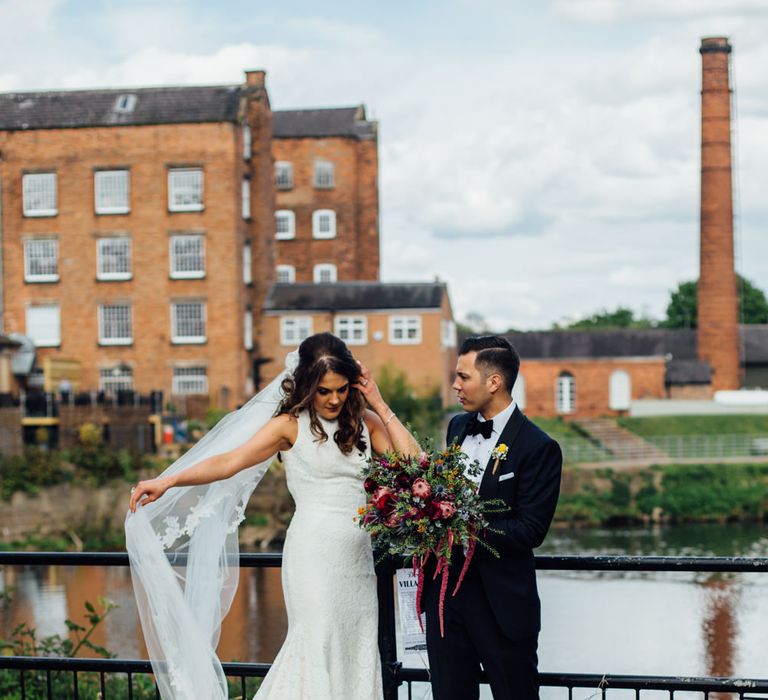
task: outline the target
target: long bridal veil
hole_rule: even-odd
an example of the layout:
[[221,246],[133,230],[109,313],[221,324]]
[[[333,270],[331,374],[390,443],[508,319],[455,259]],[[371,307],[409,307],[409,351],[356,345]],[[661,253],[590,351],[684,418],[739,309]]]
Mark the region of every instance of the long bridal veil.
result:
[[[132,579],[145,640],[161,695],[164,700],[225,700],[228,696],[226,679],[216,654],[221,622],[229,609],[238,585],[239,567],[238,524],[242,521],[250,495],[269,467],[272,458],[243,470],[229,479],[211,484],[170,489],[162,498],[127,514],[125,529]],[[298,352],[293,352],[287,358],[285,371],[239,409],[227,415],[191,449],[164,471],[163,476],[176,473],[208,457],[228,451],[244,443],[272,417],[282,397],[281,384],[286,375],[294,369],[298,361]]]

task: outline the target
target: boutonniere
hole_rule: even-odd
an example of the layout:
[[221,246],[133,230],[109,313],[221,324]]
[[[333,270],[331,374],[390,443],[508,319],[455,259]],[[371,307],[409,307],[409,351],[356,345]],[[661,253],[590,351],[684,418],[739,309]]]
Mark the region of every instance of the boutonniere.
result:
[[503,443],[498,444],[491,453],[491,458],[494,458],[495,460],[492,470],[492,474],[495,474],[498,468],[500,461],[506,460],[508,452],[508,446]]

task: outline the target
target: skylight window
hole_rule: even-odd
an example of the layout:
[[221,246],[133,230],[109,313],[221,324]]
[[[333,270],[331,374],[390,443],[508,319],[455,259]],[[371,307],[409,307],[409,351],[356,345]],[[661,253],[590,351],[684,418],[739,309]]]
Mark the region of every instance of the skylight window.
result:
[[115,103],[114,111],[120,113],[129,113],[134,110],[137,98],[135,94],[123,94],[118,97]]

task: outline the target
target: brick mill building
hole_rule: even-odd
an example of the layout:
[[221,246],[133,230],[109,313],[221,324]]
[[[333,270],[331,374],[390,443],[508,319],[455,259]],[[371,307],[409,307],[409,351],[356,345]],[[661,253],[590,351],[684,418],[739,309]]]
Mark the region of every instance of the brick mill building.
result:
[[271,112],[264,71],[248,71],[243,85],[0,94],[0,241],[2,248],[0,332],[30,336],[36,346],[36,370],[55,360],[75,390],[162,390],[168,395],[207,394],[215,405],[232,407],[259,387],[264,356],[261,311],[267,292],[277,277],[290,281],[377,280],[379,267],[377,153],[376,124],[367,120],[363,108]]

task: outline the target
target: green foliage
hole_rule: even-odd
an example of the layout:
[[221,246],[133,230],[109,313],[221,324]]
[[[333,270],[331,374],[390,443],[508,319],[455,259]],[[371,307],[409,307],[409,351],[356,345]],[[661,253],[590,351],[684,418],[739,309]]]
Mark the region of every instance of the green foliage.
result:
[[212,429],[228,412],[226,409],[214,408],[209,408],[206,413],[205,418],[205,425],[208,430]]
[[617,423],[623,427],[643,437],[675,436],[744,434],[749,435],[768,435],[768,415],[754,414],[741,415],[672,416],[631,418],[627,417],[617,417]]
[[[670,328],[697,328],[697,281],[680,282],[677,289],[672,291],[663,325]],[[741,323],[750,324],[759,324],[768,323],[768,300],[765,293],[744,277],[737,275],[737,279],[739,302],[739,319]]]
[[71,475],[63,465],[60,453],[34,448],[29,448],[21,455],[15,455],[9,456],[0,454],[0,496],[5,500],[9,500],[15,491],[19,491],[33,495],[37,493],[41,487],[57,484],[67,480]]
[[605,329],[638,328],[649,328],[655,325],[652,320],[642,317],[636,317],[632,309],[625,307],[618,307],[613,311],[604,309],[589,316],[564,325],[553,324],[553,330],[582,330]]
[[408,382],[404,372],[390,365],[384,365],[380,370],[376,379],[383,398],[403,424],[409,424],[421,437],[437,439],[440,433],[444,414],[439,388],[435,388],[432,392],[425,396],[418,396]]

